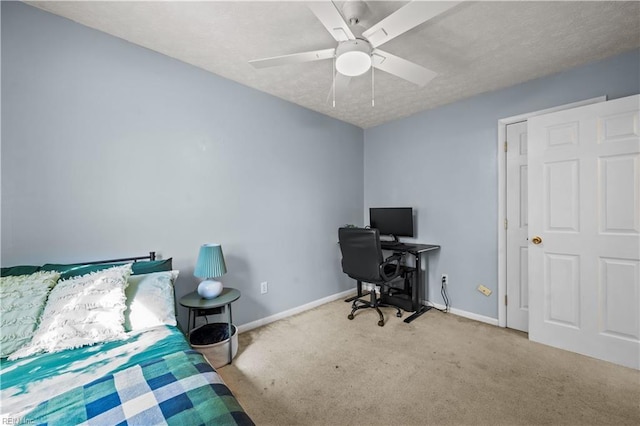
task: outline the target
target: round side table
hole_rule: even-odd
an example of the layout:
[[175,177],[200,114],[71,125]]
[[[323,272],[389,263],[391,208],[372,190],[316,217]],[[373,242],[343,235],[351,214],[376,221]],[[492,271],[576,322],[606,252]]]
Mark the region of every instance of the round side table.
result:
[[189,335],[191,331],[195,326],[196,317],[204,314],[199,315],[200,312],[219,308],[223,308],[227,313],[229,336],[229,364],[232,364],[232,318],[231,303],[239,299],[241,295],[239,290],[229,287],[225,287],[220,295],[212,299],[204,299],[195,291],[185,295],[180,299],[179,303],[188,309],[188,314],[187,337],[190,343]]

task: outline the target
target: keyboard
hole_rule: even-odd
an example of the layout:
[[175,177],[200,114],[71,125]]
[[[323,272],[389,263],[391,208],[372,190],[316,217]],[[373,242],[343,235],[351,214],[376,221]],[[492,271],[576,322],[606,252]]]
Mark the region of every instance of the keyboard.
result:
[[438,249],[441,247],[437,245],[418,244],[410,242],[406,243],[400,242],[396,243],[392,241],[381,241],[381,248],[385,250],[397,252],[408,253],[416,254]]
[[407,251],[413,247],[410,245],[399,242],[381,242],[381,248],[388,250]]

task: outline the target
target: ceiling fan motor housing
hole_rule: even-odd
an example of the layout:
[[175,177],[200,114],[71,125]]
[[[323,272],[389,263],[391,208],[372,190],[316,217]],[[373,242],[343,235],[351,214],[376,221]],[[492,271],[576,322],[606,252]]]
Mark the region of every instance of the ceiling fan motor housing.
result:
[[346,76],[352,77],[361,75],[368,71],[372,64],[371,57],[372,47],[368,41],[360,39],[356,39],[354,40],[348,40],[340,43],[336,49],[336,67],[337,71]]
[[359,0],[357,1],[347,1],[343,4],[342,9],[343,15],[348,23],[352,26],[358,24],[363,17],[366,13],[368,9],[364,1]]

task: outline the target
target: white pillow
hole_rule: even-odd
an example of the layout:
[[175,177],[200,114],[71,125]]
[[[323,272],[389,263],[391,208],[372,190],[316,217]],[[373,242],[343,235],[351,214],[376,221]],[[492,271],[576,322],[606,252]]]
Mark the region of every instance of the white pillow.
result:
[[130,331],[139,330],[162,325],[176,326],[174,290],[174,283],[180,271],[176,270],[129,276],[128,285],[125,292],[127,308],[125,312],[125,330]]
[[123,327],[125,306],[125,290],[128,278],[131,273],[131,264],[128,264],[61,281],[51,290],[38,327],[35,332],[31,342],[10,355],[9,361],[43,352],[55,352],[110,341],[123,339],[127,337]]
[[53,271],[49,272],[38,272],[28,275],[0,277],[0,357],[5,357],[30,341],[37,327],[38,322],[43,311],[50,289],[54,287],[60,276],[58,272]]

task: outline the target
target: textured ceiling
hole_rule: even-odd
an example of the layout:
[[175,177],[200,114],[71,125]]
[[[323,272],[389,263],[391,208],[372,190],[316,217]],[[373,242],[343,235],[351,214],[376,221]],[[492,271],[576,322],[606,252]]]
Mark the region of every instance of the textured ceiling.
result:
[[[422,88],[381,71],[375,72],[375,107],[371,106],[371,73],[354,78],[345,92],[337,93],[335,108],[328,100],[332,82],[332,61],[328,60],[255,70],[248,60],[334,47],[336,42],[312,13],[304,1],[113,2],[83,1],[60,2],[47,1],[27,3],[204,69],[216,74],[338,119],[366,128],[488,91],[506,87],[640,47],[640,2],[523,2],[465,2],[383,45],[384,50],[438,72],[438,77]],[[394,1],[367,1],[371,15],[364,17],[364,26],[369,27],[408,2]]]

